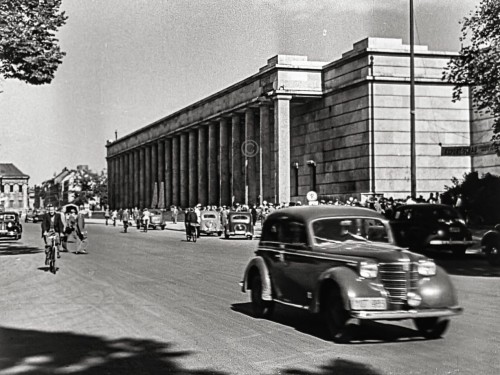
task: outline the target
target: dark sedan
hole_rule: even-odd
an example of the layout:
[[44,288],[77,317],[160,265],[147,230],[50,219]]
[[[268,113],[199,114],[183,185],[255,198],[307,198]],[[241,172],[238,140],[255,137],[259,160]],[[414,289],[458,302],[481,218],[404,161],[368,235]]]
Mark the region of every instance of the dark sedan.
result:
[[446,330],[450,316],[461,313],[454,288],[446,272],[425,256],[407,251],[394,245],[391,227],[384,217],[371,210],[351,207],[323,206],[290,208],[273,212],[265,221],[256,255],[247,266],[242,283],[242,291],[250,290],[254,314],[259,317],[270,316],[275,302],[298,307],[323,315],[326,325],[334,340],[345,341],[349,338],[347,326],[350,320],[392,320],[413,319],[418,329],[425,338],[439,338]]
[[396,243],[400,246],[409,248],[414,251],[430,249],[439,250],[451,250],[454,254],[459,255],[465,254],[466,249],[474,244],[470,230],[467,228],[465,222],[458,212],[452,207],[446,205],[434,204],[412,204],[401,206],[395,209],[394,218],[391,222],[395,235]]
[[22,233],[22,226],[20,222],[19,214],[16,212],[0,212],[0,238],[4,238],[17,240],[21,239]]

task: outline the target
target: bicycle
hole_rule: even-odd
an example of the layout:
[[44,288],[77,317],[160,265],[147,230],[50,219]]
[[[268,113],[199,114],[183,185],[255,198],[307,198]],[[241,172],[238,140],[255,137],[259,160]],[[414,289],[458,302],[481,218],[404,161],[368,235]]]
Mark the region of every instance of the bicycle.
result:
[[197,236],[196,225],[191,223],[190,222],[186,228],[186,238],[188,242],[192,240],[194,242],[198,241],[197,240]]
[[57,234],[54,232],[49,232],[47,235],[47,239],[49,240],[50,246],[47,256],[48,263],[49,269],[53,274],[56,274],[57,269],[56,265],[57,253]]

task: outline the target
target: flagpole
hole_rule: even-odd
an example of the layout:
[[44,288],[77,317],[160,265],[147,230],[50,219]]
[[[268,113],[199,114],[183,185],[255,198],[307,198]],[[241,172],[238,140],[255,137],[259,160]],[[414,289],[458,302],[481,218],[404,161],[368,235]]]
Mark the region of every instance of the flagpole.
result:
[[414,21],[413,4],[413,0],[410,0],[410,160],[411,195],[411,196],[416,198],[416,145],[415,122],[415,77],[414,54]]

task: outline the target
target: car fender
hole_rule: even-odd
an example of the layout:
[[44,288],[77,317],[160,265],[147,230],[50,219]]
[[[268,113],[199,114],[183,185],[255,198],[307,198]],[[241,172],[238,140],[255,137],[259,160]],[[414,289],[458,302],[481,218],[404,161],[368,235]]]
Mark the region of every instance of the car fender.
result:
[[248,289],[248,285],[250,278],[256,272],[260,273],[262,284],[262,300],[272,301],[272,290],[270,274],[268,269],[263,258],[259,256],[257,256],[250,261],[245,270],[244,277],[242,284],[242,292],[246,292]]
[[500,242],[500,233],[495,230],[490,230],[484,234],[481,240],[481,246],[482,248],[486,246],[487,245]]
[[422,301],[419,307],[424,308],[442,308],[456,306],[458,305],[458,298],[454,287],[448,274],[444,270],[444,269],[436,265],[436,275],[429,277],[424,277],[419,280],[418,285],[417,293],[422,297]]
[[311,312],[316,313],[320,311],[321,298],[322,288],[331,280],[339,286],[345,309],[350,310],[349,296],[376,297],[387,297],[386,293],[382,286],[375,279],[371,280],[360,277],[356,270],[350,267],[340,266],[325,270],[318,278],[310,307]]

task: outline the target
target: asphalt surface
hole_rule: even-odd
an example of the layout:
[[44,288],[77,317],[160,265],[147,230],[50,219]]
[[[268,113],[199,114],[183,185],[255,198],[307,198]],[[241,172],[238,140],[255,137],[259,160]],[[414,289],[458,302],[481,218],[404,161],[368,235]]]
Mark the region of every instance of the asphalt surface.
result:
[[355,329],[355,338],[351,344],[335,344],[325,338],[323,324],[313,315],[280,305],[271,319],[256,319],[250,315],[249,295],[241,293],[238,283],[257,244],[257,240],[233,239],[227,240],[203,236],[197,243],[185,242],[182,224],[168,226],[167,230],[142,233],[133,228],[124,234],[121,227],[104,226],[102,222],[89,220],[89,254],[63,253],[55,276],[45,268],[39,224],[25,224],[24,238],[19,242],[0,242],[0,374],[341,374],[500,374],[500,269],[490,267],[481,255],[472,250],[463,259],[454,259],[449,255],[434,254],[438,262],[451,274],[465,312],[452,320],[449,331],[441,340],[423,340],[409,321],[367,323]]

